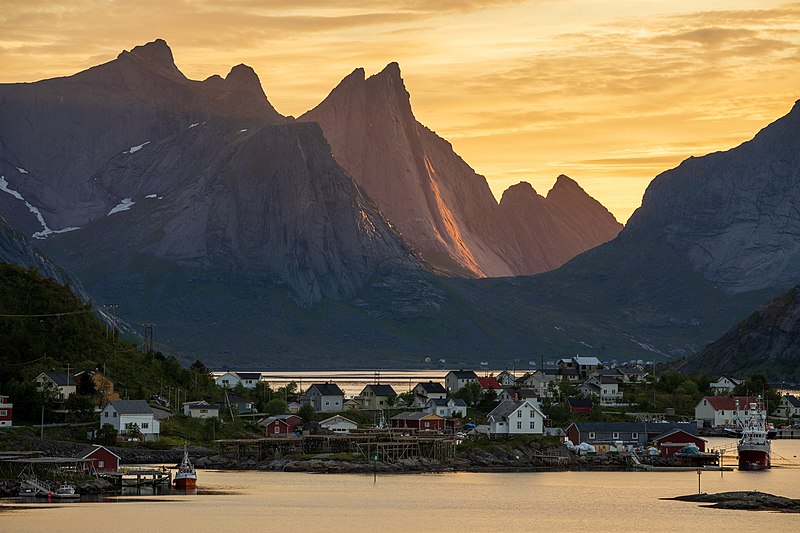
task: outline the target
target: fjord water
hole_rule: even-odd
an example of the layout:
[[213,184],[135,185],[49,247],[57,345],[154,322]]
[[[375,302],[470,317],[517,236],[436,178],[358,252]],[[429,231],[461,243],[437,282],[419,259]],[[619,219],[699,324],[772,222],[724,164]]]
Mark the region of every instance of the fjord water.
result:
[[[700,531],[797,531],[800,518],[795,514],[707,509],[691,503],[659,499],[697,492],[696,472],[558,472],[536,473],[466,473],[399,475],[343,475],[242,471],[199,471],[200,494],[129,497],[110,503],[34,504],[8,509],[15,502],[3,501],[0,507],[0,532],[46,531],[79,532],[98,530],[131,531],[309,531],[386,532],[403,531],[480,532],[575,531],[590,530],[594,532],[645,531],[675,532]],[[800,499],[800,440],[773,441],[776,467],[766,472],[704,472],[701,476],[701,489],[708,493],[736,490],[756,490]],[[734,442],[712,439],[711,447]]]

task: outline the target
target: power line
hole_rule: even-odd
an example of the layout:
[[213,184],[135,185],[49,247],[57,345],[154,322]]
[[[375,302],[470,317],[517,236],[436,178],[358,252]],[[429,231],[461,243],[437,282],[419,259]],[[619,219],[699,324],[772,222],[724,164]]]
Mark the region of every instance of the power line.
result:
[[0,318],[32,318],[53,317],[73,315],[82,314],[90,314],[94,312],[90,310],[84,310],[82,311],[64,312],[60,313],[38,314],[0,314]]

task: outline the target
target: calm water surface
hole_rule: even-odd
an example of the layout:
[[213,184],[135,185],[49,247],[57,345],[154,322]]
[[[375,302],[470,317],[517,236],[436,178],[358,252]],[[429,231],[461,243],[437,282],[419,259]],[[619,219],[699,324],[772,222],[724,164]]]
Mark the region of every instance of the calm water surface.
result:
[[[800,515],[706,509],[691,503],[664,501],[658,499],[697,492],[697,475],[693,472],[579,472],[492,474],[471,473],[379,476],[374,483],[372,475],[322,475],[294,473],[199,471],[199,484],[213,494],[128,497],[116,503],[25,504],[21,510],[13,500],[0,503],[15,509],[0,508],[0,532],[48,531],[71,532],[102,531],[310,531],[396,532],[423,531],[462,532],[590,531],[595,532],[641,531],[677,532],[800,531]],[[784,458],[769,472],[706,472],[701,475],[702,491],[758,490],[800,499],[800,441],[774,441],[773,450]]]

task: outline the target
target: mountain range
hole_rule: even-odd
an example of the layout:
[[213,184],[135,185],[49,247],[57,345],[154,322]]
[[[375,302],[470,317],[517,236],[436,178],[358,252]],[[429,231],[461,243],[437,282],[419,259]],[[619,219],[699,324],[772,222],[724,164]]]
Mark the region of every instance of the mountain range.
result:
[[[119,304],[119,314],[133,324],[156,322],[158,341],[212,364],[266,367],[418,366],[424,357],[466,367],[485,360],[497,365],[582,352],[608,359],[681,357],[695,352],[769,299],[797,282],[800,177],[798,107],[740,147],[687,161],[655,178],[625,230],[572,180],[561,175],[545,198],[524,182],[507,189],[498,204],[483,177],[474,172],[443,139],[417,121],[396,63],[368,79],[360,68],[348,76],[319,105],[296,120],[282,116],[271,106],[254,71],[243,65],[203,81],[188,80],[177,68],[167,43],[157,40],[74,76],[26,84],[0,84],[0,211],[13,229],[0,227],[0,236],[33,250],[21,234],[37,239],[37,247],[79,278],[94,301]],[[18,263],[28,252],[4,255]]]

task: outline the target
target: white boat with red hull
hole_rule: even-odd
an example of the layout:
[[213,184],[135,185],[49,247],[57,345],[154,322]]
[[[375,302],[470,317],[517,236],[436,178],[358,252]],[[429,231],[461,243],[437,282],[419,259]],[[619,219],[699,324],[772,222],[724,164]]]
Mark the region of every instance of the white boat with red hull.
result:
[[742,434],[737,446],[738,458],[738,465],[740,470],[763,470],[771,467],[771,443],[769,439],[765,418],[762,414],[762,409],[755,403],[751,403],[749,410],[751,414],[749,418],[745,419],[742,426]]
[[174,480],[175,488],[182,490],[191,490],[196,488],[197,476],[195,469],[189,459],[188,452],[185,447],[184,452],[184,456],[176,474]]

